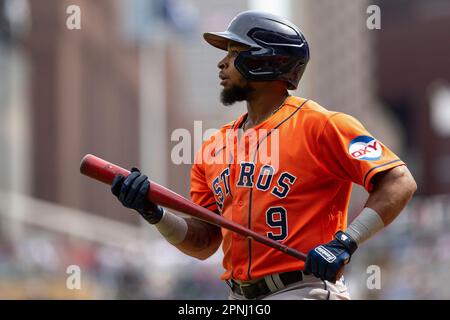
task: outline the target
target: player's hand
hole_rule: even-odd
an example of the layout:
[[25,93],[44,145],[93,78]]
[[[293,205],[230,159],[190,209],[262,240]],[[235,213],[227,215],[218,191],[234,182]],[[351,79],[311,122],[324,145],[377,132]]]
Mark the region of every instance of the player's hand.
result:
[[304,270],[305,274],[312,274],[318,278],[334,283],[342,276],[343,272],[344,266],[349,263],[351,256],[357,248],[357,243],[345,233],[339,230],[335,235],[335,239],[328,243],[319,246],[309,251],[307,257]]
[[132,168],[130,173],[126,178],[120,174],[115,177],[111,186],[111,191],[125,207],[136,210],[138,212],[149,222],[153,224],[158,222],[162,218],[163,209],[159,206],[147,200],[147,194],[150,187],[150,182],[147,176],[143,174],[136,168]]

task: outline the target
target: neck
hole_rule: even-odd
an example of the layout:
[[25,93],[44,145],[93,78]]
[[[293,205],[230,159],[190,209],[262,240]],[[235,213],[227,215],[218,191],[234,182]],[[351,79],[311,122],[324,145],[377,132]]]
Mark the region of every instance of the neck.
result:
[[276,90],[272,88],[269,90],[259,90],[250,96],[247,102],[247,106],[248,114],[247,118],[246,129],[250,128],[259,124],[272,115],[272,114],[286,99],[289,95],[287,91],[283,88]]

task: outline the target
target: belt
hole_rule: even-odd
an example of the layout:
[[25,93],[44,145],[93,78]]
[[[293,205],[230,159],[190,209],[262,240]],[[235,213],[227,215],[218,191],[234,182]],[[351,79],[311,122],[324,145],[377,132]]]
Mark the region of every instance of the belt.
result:
[[239,283],[231,279],[231,288],[233,292],[243,296],[248,299],[253,299],[264,296],[272,292],[280,290],[293,283],[298,282],[303,280],[303,275],[302,271],[298,270],[296,271],[288,272],[271,275],[261,278],[255,281]]

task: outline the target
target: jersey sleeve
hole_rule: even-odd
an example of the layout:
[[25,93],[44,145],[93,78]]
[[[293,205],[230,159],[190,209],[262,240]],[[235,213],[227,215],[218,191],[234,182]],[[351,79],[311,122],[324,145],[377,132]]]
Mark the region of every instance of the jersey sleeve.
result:
[[373,187],[371,180],[377,173],[382,172],[401,165],[406,165],[403,161],[387,147],[379,141],[374,138],[363,126],[360,122],[351,116],[342,113],[338,113],[331,116],[326,123],[319,138],[320,157],[319,160],[327,171],[333,175],[345,180],[349,180],[364,187],[369,193]]
[[201,160],[202,154],[202,148],[197,152],[194,163],[191,170],[191,183],[190,196],[192,201],[197,204],[214,212],[218,212],[218,207],[212,190],[208,186],[207,179],[206,179],[204,167]]

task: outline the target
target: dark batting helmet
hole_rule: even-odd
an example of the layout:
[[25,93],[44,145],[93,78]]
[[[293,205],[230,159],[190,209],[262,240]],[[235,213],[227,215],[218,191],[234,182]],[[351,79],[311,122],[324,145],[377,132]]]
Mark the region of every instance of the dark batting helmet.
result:
[[228,50],[228,43],[232,41],[249,46],[248,50],[240,52],[236,58],[234,63],[237,70],[249,81],[269,81],[280,80],[288,82],[288,89],[292,90],[296,89],[305,69],[309,59],[309,46],[304,36],[294,24],[277,16],[268,13],[257,11],[246,11],[239,14],[233,19],[225,32],[208,32],[203,35],[205,40],[210,44],[222,50]]

